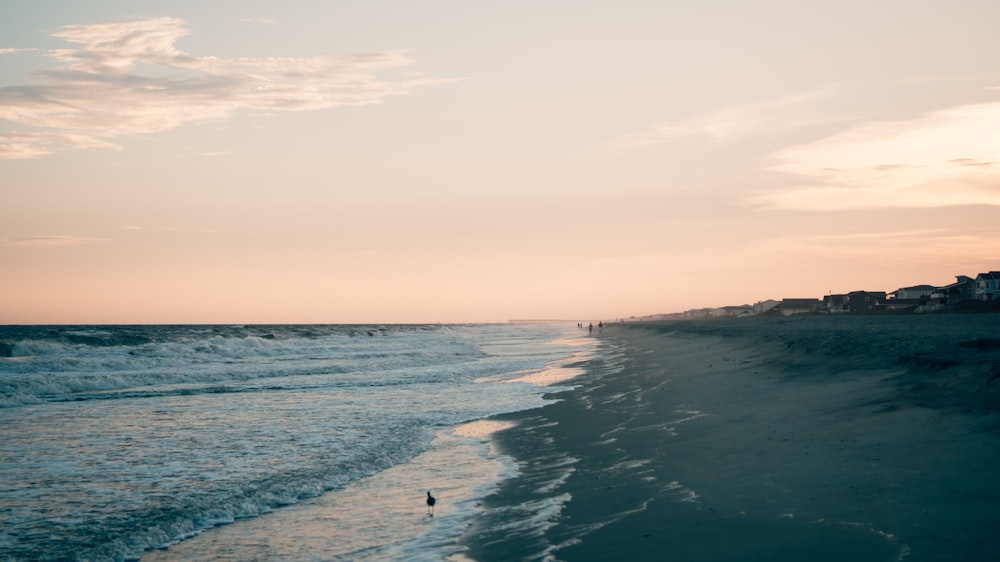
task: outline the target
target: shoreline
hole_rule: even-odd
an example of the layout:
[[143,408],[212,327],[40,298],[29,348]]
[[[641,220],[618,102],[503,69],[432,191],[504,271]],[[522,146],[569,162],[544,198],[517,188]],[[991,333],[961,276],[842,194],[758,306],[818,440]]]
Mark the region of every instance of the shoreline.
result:
[[[440,423],[428,425],[428,444],[424,450],[385,469],[372,468],[371,472],[312,498],[246,518],[238,518],[223,525],[214,526],[142,554],[143,561],[198,560],[464,560],[458,538],[479,509],[481,499],[490,493],[497,483],[515,476],[512,459],[496,452],[491,436],[509,425],[489,418],[491,412],[505,412],[504,404],[520,404],[527,409],[543,404],[542,394],[566,387],[559,384],[579,373],[569,365],[589,356],[593,341],[560,329],[554,341],[550,334],[541,340],[529,334],[529,341],[507,353],[519,358],[524,344],[547,354],[550,342],[558,345],[554,358],[535,368],[536,359],[511,364],[510,370],[482,370],[479,378],[468,377],[470,393],[478,389],[492,404],[487,412],[456,424]],[[524,402],[502,402],[506,389],[531,399]],[[432,491],[437,500],[433,518],[427,510],[425,494]],[[450,395],[449,400],[457,407],[466,396]],[[506,351],[502,347],[492,353],[502,360]],[[515,343],[525,337],[516,331]]]
[[[254,517],[206,529],[187,538],[144,553],[140,559],[145,562],[169,562],[210,559],[215,562],[242,562],[248,560],[287,560],[310,561],[349,560],[428,560],[461,559],[462,554],[456,542],[463,525],[477,509],[477,503],[496,481],[512,477],[512,470],[505,457],[494,454],[488,436],[504,426],[489,420],[478,420],[438,430],[431,448],[408,461],[350,483],[341,489]],[[429,517],[421,493],[429,487],[439,501],[434,517]],[[375,510],[356,510],[360,504],[379,507]],[[441,457],[447,457],[450,466],[442,467]]]
[[870,561],[993,560],[1000,557],[1000,539],[995,539],[1000,482],[993,476],[1000,452],[1000,316],[937,315],[923,317],[775,318],[610,324],[600,338],[605,351],[584,364],[574,390],[553,394],[559,401],[539,409],[496,417],[518,425],[493,436],[500,451],[519,462],[520,476],[501,483],[463,539],[469,557],[477,561],[550,559],[555,560],[837,560]]

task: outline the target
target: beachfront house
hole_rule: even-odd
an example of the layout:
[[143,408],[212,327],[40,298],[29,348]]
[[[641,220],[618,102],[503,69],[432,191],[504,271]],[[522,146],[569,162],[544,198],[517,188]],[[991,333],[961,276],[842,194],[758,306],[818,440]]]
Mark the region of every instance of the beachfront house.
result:
[[753,310],[754,314],[763,314],[768,313],[777,308],[781,304],[780,301],[772,299],[762,301],[758,302],[753,305]]
[[823,297],[822,310],[827,313],[836,314],[850,312],[848,295],[844,294],[830,294]]
[[890,294],[892,299],[912,300],[916,301],[928,299],[932,293],[936,292],[939,288],[929,285],[917,285],[917,286],[901,288]]
[[781,301],[780,309],[783,316],[790,316],[800,314],[806,314],[818,312],[822,303],[819,299],[797,298],[786,298]]
[[885,304],[886,309],[892,311],[912,311],[931,304],[932,296],[939,292],[939,288],[929,285],[917,285],[917,286],[901,288],[890,294]]
[[975,300],[993,302],[1000,301],[1000,271],[992,271],[988,273],[981,273],[976,277],[975,284]]
[[957,275],[956,282],[941,288],[941,304],[948,305],[954,305],[974,300],[977,283],[976,279],[963,275]]
[[749,305],[741,305],[737,306],[726,306],[719,308],[713,309],[709,312],[709,316],[714,318],[731,317],[744,317],[753,315],[753,308]]
[[856,314],[866,314],[884,306],[887,299],[887,292],[854,291],[848,294],[848,304],[850,312]]
[[691,309],[683,312],[682,316],[686,318],[706,318],[711,317],[712,311],[715,309],[711,308],[702,308],[698,309]]

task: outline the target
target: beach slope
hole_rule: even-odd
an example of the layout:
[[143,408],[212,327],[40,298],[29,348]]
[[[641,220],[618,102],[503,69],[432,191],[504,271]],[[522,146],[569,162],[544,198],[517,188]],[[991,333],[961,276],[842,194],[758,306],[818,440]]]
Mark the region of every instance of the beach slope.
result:
[[603,352],[587,364],[575,390],[558,394],[559,403],[504,417],[518,425],[495,436],[501,450],[518,460],[521,476],[505,481],[484,503],[483,513],[462,539],[473,560],[556,560],[923,561],[1000,559],[1000,477],[1000,315],[969,315],[765,318],[611,325],[601,335]]

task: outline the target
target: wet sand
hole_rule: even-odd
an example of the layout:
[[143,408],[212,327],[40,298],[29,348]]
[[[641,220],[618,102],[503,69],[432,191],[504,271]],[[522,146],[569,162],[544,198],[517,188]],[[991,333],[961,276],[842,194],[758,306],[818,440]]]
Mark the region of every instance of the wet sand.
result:
[[761,318],[608,326],[601,336],[606,353],[587,363],[574,391],[557,394],[562,401],[544,408],[500,417],[518,425],[495,436],[501,451],[519,460],[520,476],[502,483],[463,538],[469,558],[485,562],[496,560],[869,561],[999,560],[1000,550],[1000,315],[973,315]]

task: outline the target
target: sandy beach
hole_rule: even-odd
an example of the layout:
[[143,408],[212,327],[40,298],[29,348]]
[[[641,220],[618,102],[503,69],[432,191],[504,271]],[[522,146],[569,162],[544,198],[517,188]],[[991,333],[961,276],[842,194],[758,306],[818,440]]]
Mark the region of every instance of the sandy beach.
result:
[[996,475],[1000,449],[1000,315],[961,315],[759,318],[608,326],[600,337],[606,352],[584,365],[575,390],[558,394],[561,402],[539,409],[500,417],[517,425],[495,436],[500,450],[518,460],[521,475],[502,484],[463,539],[473,560],[676,560],[983,561],[1000,559],[1000,480]]

